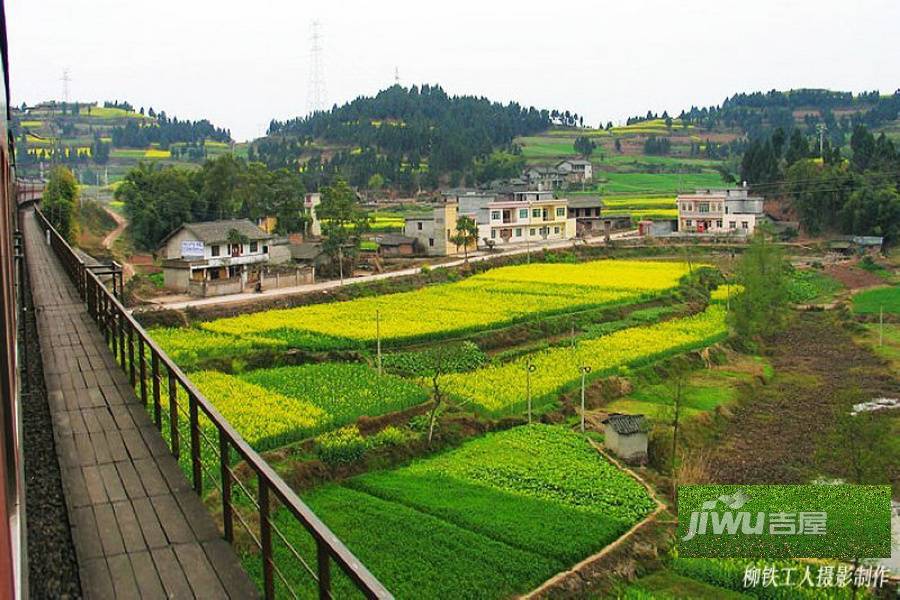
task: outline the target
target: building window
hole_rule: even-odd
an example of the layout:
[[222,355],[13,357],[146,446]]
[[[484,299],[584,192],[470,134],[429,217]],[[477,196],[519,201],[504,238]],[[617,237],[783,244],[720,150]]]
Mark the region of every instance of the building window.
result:
[[491,239],[496,239],[496,233],[497,233],[495,229],[492,229],[491,232]]
[[741,226],[742,224],[742,229],[747,230],[748,228],[748,222],[746,221],[742,221]]
[[722,220],[716,220],[716,227],[718,228],[722,228],[722,224],[723,224]]
[[249,247],[249,252],[254,253],[258,251],[258,242],[254,241],[251,241]]
[[686,220],[686,225],[687,227],[691,227],[692,225],[692,221],[693,220],[690,219]]
[[534,228],[530,228],[530,236],[535,236],[535,232],[536,233]]
[[207,272],[209,272],[209,279],[214,280],[216,280],[220,278],[220,273],[218,268],[214,269],[211,269]]
[[516,228],[515,231],[515,236],[517,237],[521,237],[522,235],[522,228]]
[[542,216],[542,212],[541,209],[533,209],[532,212],[532,217],[536,218],[540,218]]
[[729,228],[732,229],[736,229],[736,223],[735,221],[731,221],[730,223],[729,221]]
[[527,219],[528,217],[528,209],[519,209],[519,218],[523,219]]
[[417,230],[421,231],[423,228],[423,223],[421,222],[417,222]]
[[212,245],[211,248],[211,256],[216,257],[220,256],[220,246],[218,245]]
[[554,228],[554,232],[555,234],[559,234],[560,232],[560,228],[559,226],[555,226]]
[[560,217],[561,216],[565,216],[567,210],[563,207],[557,207],[556,210],[556,216]]
[[705,202],[703,202],[698,204],[698,209],[700,213],[708,213],[710,208],[709,203]]
[[501,219],[501,212],[499,211],[491,211],[491,219],[493,220],[497,220]]
[[429,238],[429,247],[433,247],[434,245],[434,240],[433,238]]
[[447,240],[449,241],[451,238],[451,230],[449,229],[447,229]]

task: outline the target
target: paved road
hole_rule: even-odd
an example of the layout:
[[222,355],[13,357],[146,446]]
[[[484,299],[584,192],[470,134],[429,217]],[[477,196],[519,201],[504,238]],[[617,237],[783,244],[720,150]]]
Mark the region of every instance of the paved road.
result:
[[[260,293],[252,292],[206,298],[183,300],[184,296],[174,297],[172,302],[167,302],[163,299],[159,299],[149,309],[182,309],[193,307],[224,305],[268,298],[333,289],[346,285],[413,275],[421,273],[421,266],[384,273],[346,278],[342,281],[332,280],[316,283],[264,291]],[[469,262],[478,262],[494,260],[498,258],[525,254],[529,252],[536,252],[546,249],[557,249],[573,247],[572,240],[539,244],[532,244],[530,248],[524,245],[493,253],[481,253],[469,257]],[[432,268],[441,267],[454,267],[464,264],[464,259],[458,259],[433,265]],[[620,239],[636,235],[637,229],[611,234],[611,240]],[[601,245],[605,243],[603,237],[589,239],[588,245]],[[139,307],[135,312],[148,309]]]

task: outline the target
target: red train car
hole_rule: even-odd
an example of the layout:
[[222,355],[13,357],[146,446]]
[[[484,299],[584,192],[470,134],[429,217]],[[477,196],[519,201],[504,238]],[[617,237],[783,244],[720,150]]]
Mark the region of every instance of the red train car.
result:
[[28,596],[23,582],[25,547],[23,485],[21,450],[18,341],[17,337],[18,291],[16,232],[17,212],[12,140],[9,129],[9,78],[5,7],[0,0],[0,51],[2,55],[2,87],[0,113],[0,319],[2,323],[0,334],[0,392],[2,399],[0,406],[0,598],[18,598]]

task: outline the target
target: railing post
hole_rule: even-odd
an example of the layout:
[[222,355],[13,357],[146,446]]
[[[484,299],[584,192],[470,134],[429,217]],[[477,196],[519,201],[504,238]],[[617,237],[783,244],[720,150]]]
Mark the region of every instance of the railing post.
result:
[[153,416],[156,423],[156,430],[160,429],[160,420],[159,391],[159,358],[153,348],[150,348],[150,375],[153,379]]
[[258,478],[259,505],[260,515],[260,530],[261,550],[264,581],[264,595],[267,600],[275,599],[271,529],[270,516],[269,493],[268,486],[261,473]]
[[128,327],[128,358],[129,368],[128,370],[129,378],[132,389],[134,389],[136,382],[136,374],[134,344],[134,328],[129,322]]
[[139,354],[139,364],[140,386],[140,391],[142,404],[146,407],[148,398],[147,394],[146,375],[146,364],[145,347],[146,347],[143,336],[138,336]]
[[219,451],[222,486],[222,501],[223,515],[224,537],[229,543],[233,543],[232,485],[231,474],[229,469],[230,461],[230,448],[227,436],[223,429],[219,426]]
[[318,584],[319,596],[320,600],[327,600],[331,598],[330,556],[327,544],[320,538],[316,538],[317,548]]
[[107,335],[106,342],[112,348],[113,362],[119,362],[119,337],[118,326],[116,323],[116,314],[111,310],[112,304],[109,300],[109,296],[104,291],[99,292],[103,295],[103,303],[106,308],[106,313]]
[[117,319],[117,323],[119,339],[119,352],[120,366],[123,371],[127,373],[126,356],[125,342],[126,338],[125,331],[125,319],[123,314],[119,312],[115,303],[111,303]]
[[98,282],[97,296],[100,296],[100,304],[103,308],[103,336],[106,340],[106,347],[110,347],[110,332],[111,332],[109,324],[109,297],[103,293],[103,290],[99,289],[100,285]]
[[87,305],[88,314],[96,321],[96,313],[94,304],[94,300],[95,300],[92,287],[89,285],[88,278],[85,272],[85,293]]
[[178,425],[177,398],[177,392],[176,381],[173,370],[169,366],[168,371],[169,405],[170,437],[171,449],[173,455],[176,459],[180,459],[180,449]]
[[151,348],[151,362],[152,384],[152,389],[154,413],[154,420],[157,430],[161,431],[162,427],[161,422],[161,402],[160,379],[159,357],[155,351]]
[[189,416],[191,456],[193,481],[195,491],[198,495],[202,495],[202,472],[199,423],[198,406],[197,401],[193,393],[188,392]]

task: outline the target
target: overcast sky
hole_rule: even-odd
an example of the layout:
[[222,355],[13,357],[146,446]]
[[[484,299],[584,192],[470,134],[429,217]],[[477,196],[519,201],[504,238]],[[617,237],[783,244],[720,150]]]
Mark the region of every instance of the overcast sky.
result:
[[271,117],[281,119],[305,114],[309,101],[311,22],[321,22],[325,98],[330,106],[392,85],[396,67],[402,84],[437,83],[451,94],[473,94],[545,108],[570,109],[594,124],[652,110],[676,112],[691,105],[717,104],[737,91],[821,87],[854,91],[878,89],[887,94],[900,87],[900,3],[896,0],[682,0],[678,1],[626,0],[547,2],[453,0],[449,2],[346,0],[299,1],[295,0],[152,0],[10,0],[7,4],[13,103],[62,98],[62,71],[69,68],[71,101],[121,99],[183,118],[208,118],[217,125],[230,128],[237,141],[262,135]]

